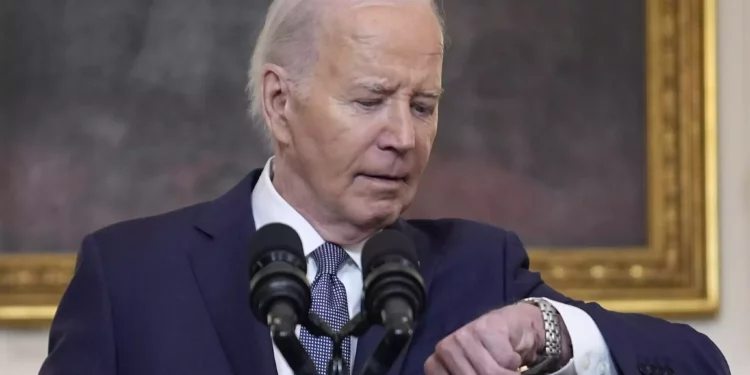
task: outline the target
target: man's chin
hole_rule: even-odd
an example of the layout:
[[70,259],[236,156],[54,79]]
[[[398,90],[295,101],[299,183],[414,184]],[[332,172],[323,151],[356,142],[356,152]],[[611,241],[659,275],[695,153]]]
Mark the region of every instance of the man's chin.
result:
[[363,204],[356,208],[357,214],[353,215],[359,226],[375,229],[380,229],[389,226],[397,220],[403,211],[404,206],[401,202],[397,202],[388,200],[380,200],[382,201],[371,202]]

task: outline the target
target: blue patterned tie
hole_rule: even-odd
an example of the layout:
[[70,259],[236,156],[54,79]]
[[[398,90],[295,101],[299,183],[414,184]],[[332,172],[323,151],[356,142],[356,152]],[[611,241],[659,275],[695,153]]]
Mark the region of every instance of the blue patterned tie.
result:
[[[337,277],[338,270],[348,257],[344,249],[333,243],[326,242],[314,251],[312,255],[317,267],[317,274],[311,286],[312,300],[311,310],[321,318],[335,331],[341,330],[344,325],[349,321],[349,316],[346,292],[343,284]],[[327,337],[316,337],[310,334],[306,329],[302,328],[300,334],[300,341],[314,362],[319,375],[326,375],[327,367],[332,355],[333,344],[331,339]],[[342,344],[343,359],[349,364],[350,356],[350,339],[346,338]]]

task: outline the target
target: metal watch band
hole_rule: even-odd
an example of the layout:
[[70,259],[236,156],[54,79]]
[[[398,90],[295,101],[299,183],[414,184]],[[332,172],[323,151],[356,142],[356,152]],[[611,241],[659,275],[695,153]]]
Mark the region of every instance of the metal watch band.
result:
[[522,303],[528,303],[538,307],[541,311],[544,324],[545,338],[545,343],[544,352],[539,360],[526,371],[523,372],[524,375],[529,375],[547,373],[543,371],[549,371],[548,367],[556,366],[562,352],[562,339],[560,322],[558,320],[559,315],[557,311],[551,303],[544,299],[532,297],[519,301]]

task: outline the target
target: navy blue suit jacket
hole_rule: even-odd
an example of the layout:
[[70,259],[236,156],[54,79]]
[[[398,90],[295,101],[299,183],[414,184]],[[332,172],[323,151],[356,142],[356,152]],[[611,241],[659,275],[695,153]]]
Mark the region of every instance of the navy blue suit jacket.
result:
[[[251,191],[261,172],[257,169],[225,195],[215,200],[158,216],[119,223],[86,236],[79,254],[76,272],[60,304],[51,329],[48,357],[41,368],[41,375],[242,375],[276,373],[271,340],[267,329],[253,318],[248,303],[248,237],[255,231],[251,203]],[[675,324],[642,315],[609,312],[596,304],[571,300],[546,285],[538,274],[530,271],[527,253],[516,235],[494,227],[464,220],[401,220],[394,225],[412,238],[416,245],[428,293],[428,305],[416,328],[412,343],[393,367],[391,374],[418,374],[439,340],[483,314],[528,296],[541,296],[576,306],[586,311],[599,326],[621,375],[671,374],[688,375],[730,374],[721,352],[708,338],[685,325]],[[372,328],[358,343],[353,373],[357,374],[382,336],[382,329]]]

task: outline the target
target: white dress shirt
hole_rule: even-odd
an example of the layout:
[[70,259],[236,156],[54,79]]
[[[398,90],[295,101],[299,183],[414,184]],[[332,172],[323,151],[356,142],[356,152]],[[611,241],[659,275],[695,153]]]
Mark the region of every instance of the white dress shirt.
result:
[[[598,328],[592,319],[581,309],[554,301],[550,301],[558,310],[568,329],[572,342],[574,357],[566,366],[553,375],[617,375],[606,344]],[[326,242],[300,214],[279,195],[272,183],[272,157],[267,163],[252,193],[253,214],[256,228],[275,222],[283,223],[293,228],[300,236],[303,246],[303,250],[308,262],[307,276],[309,280],[313,280],[317,272],[317,266],[311,255],[313,251]],[[342,246],[350,258],[339,270],[337,276],[345,286],[350,319],[359,313],[362,297],[361,252],[364,242],[350,246]],[[274,357],[278,375],[293,375],[292,371],[275,344],[274,346]],[[351,336],[351,357],[348,363],[353,364],[357,345],[357,338]],[[296,335],[300,335],[298,326]]]

